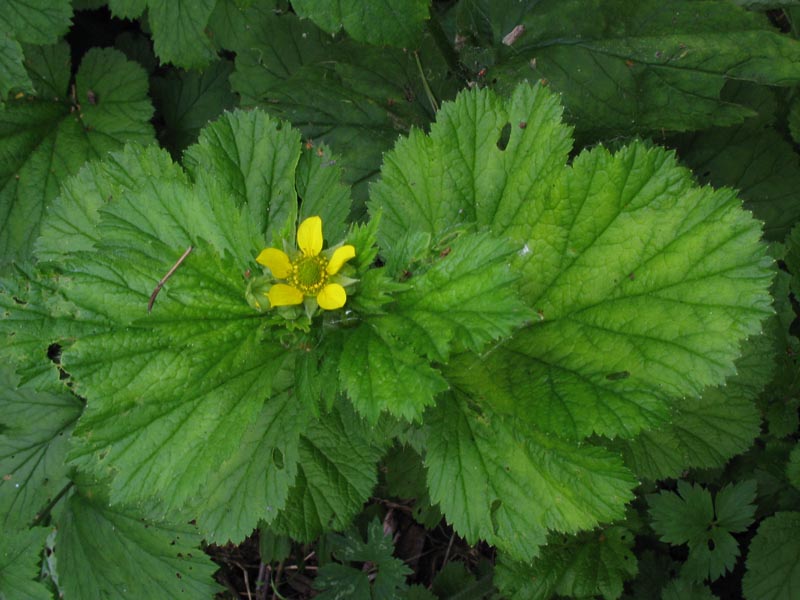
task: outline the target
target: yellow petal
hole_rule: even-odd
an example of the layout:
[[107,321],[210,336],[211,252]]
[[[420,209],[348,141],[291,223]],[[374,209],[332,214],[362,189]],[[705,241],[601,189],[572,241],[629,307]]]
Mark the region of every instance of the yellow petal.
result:
[[268,267],[274,276],[280,279],[287,278],[291,273],[292,267],[291,262],[287,254],[280,250],[275,248],[266,248],[260,253],[256,259],[258,263]]
[[303,293],[295,288],[286,284],[279,284],[272,285],[267,295],[270,301],[271,307],[297,305],[302,303],[304,299]]
[[327,273],[330,275],[335,275],[342,268],[343,264],[355,256],[355,248],[351,245],[344,245],[335,250],[327,266]]
[[317,296],[317,302],[322,309],[329,310],[334,310],[342,307],[346,301],[346,290],[340,285],[332,282],[324,287]]
[[305,219],[298,228],[297,235],[297,242],[299,247],[306,256],[316,256],[321,252],[323,244],[322,221],[318,215]]

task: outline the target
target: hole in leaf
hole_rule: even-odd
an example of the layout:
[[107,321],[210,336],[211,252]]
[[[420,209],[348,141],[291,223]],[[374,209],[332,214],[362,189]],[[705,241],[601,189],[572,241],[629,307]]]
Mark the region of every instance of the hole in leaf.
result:
[[714,540],[709,538],[707,543],[709,551],[714,551],[715,547],[715,543]]
[[499,138],[497,142],[497,146],[499,150],[504,151],[508,144],[510,138],[511,128],[511,123],[506,123],[502,129]]
[[284,469],[284,457],[281,451],[277,448],[273,448],[272,455],[272,460],[275,465],[279,469]]
[[626,379],[631,376],[628,371],[620,371],[612,373],[606,375],[606,379],[610,381],[614,381]]
[[499,499],[495,499],[492,503],[490,510],[490,515],[492,526],[493,531],[496,536],[499,531],[499,524],[497,521],[497,513],[502,506],[502,501]]

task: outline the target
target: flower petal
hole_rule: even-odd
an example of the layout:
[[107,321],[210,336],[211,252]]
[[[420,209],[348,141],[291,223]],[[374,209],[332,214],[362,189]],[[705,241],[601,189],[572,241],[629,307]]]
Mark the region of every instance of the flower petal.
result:
[[302,303],[304,298],[304,293],[289,285],[280,283],[272,286],[267,295],[270,301],[271,307],[297,305]]
[[275,248],[266,248],[260,253],[256,259],[257,262],[269,268],[273,275],[277,278],[282,279],[286,278],[291,274],[292,268],[291,262],[287,254],[280,250]]
[[335,275],[341,268],[344,264],[346,262],[355,256],[355,248],[351,245],[344,245],[335,250],[327,266],[327,273],[330,275]]
[[319,216],[314,216],[306,219],[299,225],[297,233],[297,240],[298,246],[302,251],[305,256],[316,256],[321,252],[323,244],[322,221]]
[[342,307],[346,301],[346,292],[343,286],[335,283],[330,283],[324,287],[316,297],[318,303],[321,308],[327,310],[334,310]]

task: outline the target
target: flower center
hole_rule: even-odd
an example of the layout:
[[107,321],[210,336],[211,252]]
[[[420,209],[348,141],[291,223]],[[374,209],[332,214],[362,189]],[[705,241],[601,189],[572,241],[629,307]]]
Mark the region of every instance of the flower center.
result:
[[315,295],[319,293],[326,283],[328,278],[326,269],[328,262],[324,257],[318,255],[316,256],[304,256],[292,263],[292,271],[289,277],[290,284],[294,287],[302,292],[306,295]]

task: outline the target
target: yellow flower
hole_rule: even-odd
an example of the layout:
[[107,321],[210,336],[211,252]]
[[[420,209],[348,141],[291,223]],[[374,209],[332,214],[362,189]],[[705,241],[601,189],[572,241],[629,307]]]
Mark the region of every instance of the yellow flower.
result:
[[267,293],[271,307],[298,305],[302,303],[308,298],[315,298],[321,309],[330,310],[341,308],[346,302],[346,291],[340,283],[331,280],[340,270],[346,262],[355,256],[355,248],[351,245],[343,245],[323,253],[322,219],[318,216],[312,216],[302,221],[297,231],[297,244],[300,250],[294,259],[281,250],[274,248],[265,248],[256,259],[258,263],[267,267],[276,278],[286,282],[273,284]]

